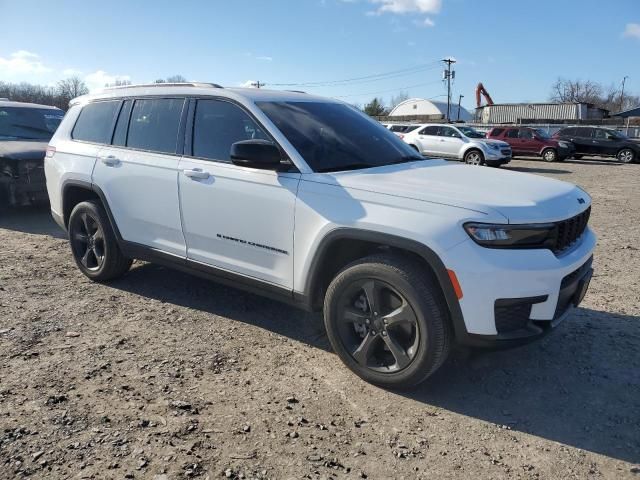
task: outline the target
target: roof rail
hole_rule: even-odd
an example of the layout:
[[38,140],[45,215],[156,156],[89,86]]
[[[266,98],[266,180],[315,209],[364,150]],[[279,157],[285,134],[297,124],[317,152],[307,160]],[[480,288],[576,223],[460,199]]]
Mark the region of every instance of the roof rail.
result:
[[109,87],[104,88],[104,90],[112,90],[128,88],[139,88],[162,87],[173,87],[177,86],[190,87],[204,87],[219,88],[223,88],[221,85],[213,83],[203,82],[176,82],[172,83],[165,82],[161,83],[138,84],[130,85],[124,85]]
[[307,94],[307,92],[299,90],[284,90],[289,92],[296,93]]

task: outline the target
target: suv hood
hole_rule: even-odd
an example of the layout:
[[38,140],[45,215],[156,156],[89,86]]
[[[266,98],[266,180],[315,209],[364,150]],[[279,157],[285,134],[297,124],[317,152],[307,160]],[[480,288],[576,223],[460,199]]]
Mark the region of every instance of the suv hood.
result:
[[501,147],[507,147],[511,146],[506,142],[501,140],[492,139],[488,138],[483,138],[485,139],[471,139],[472,141],[485,143],[486,144],[495,144]]
[[15,160],[44,160],[48,141],[11,141],[0,141],[0,158]]
[[414,199],[421,201],[454,206],[490,215],[498,212],[510,223],[549,222],[567,219],[583,211],[591,202],[589,195],[575,185],[541,176],[486,167],[478,167],[438,160],[427,160],[352,171],[311,174],[308,180],[337,185],[347,189],[354,189]]

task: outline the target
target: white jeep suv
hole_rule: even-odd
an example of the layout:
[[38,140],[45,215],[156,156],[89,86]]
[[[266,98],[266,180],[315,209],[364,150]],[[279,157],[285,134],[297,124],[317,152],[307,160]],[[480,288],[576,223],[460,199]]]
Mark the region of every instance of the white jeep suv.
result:
[[574,185],[534,175],[487,169],[423,158],[390,131],[348,104],[302,93],[221,87],[211,84],[152,85],[110,89],[75,99],[47,149],[45,170],[53,217],[68,233],[72,255],[82,273],[100,283],[125,275],[134,258],[155,262],[280,299],[310,310],[323,310],[326,329],[333,348],[350,369],[368,381],[388,387],[414,385],[432,374],[444,361],[453,341],[469,345],[509,345],[537,338],[559,323],[583,298],[590,279],[595,236],[588,227],[591,197]]
[[468,164],[477,165],[499,166],[510,162],[512,155],[511,145],[503,141],[488,139],[482,134],[471,127],[467,126],[447,124],[426,124],[402,136],[403,140],[410,145],[417,151],[424,155],[461,160]]

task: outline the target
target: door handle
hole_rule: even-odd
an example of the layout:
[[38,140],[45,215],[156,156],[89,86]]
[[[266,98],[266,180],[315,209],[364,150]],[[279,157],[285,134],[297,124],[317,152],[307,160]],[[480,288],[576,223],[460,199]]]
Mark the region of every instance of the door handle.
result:
[[183,170],[184,175],[190,178],[197,179],[206,179],[210,177],[210,176],[209,172],[199,169],[187,169]]
[[116,157],[113,155],[109,155],[101,158],[102,163],[106,165],[107,166],[115,166],[119,164],[120,160]]

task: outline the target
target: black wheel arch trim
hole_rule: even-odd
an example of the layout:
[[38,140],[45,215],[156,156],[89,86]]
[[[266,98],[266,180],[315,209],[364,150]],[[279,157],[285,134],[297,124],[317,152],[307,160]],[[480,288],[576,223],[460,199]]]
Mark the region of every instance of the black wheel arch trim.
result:
[[[221,282],[233,286],[295,305],[309,311],[315,310],[313,294],[318,286],[320,269],[331,246],[334,241],[348,239],[365,241],[404,250],[418,255],[429,265],[439,284],[445,299],[456,338],[461,343],[465,343],[470,336],[466,328],[461,308],[445,266],[439,256],[429,247],[417,241],[385,233],[346,227],[339,227],[327,233],[320,242],[313,256],[303,291],[297,292],[250,277],[223,270],[159,251],[149,247],[124,240],[121,235],[103,191],[94,183],[78,180],[68,180],[63,183],[63,204],[66,189],[71,186],[82,187],[95,193],[100,199],[106,212],[117,241],[124,254],[130,257],[157,263]],[[64,219],[65,225],[69,219]]]
[[326,260],[326,256],[333,242],[346,239],[366,241],[406,251],[418,255],[429,265],[439,284],[445,299],[454,331],[457,340],[463,342],[468,335],[461,308],[446,268],[439,256],[429,247],[420,242],[391,234],[347,227],[339,227],[326,234],[320,242],[311,262],[304,288],[306,302],[310,303],[312,308],[314,301],[313,296],[321,281],[319,273],[322,266]]

